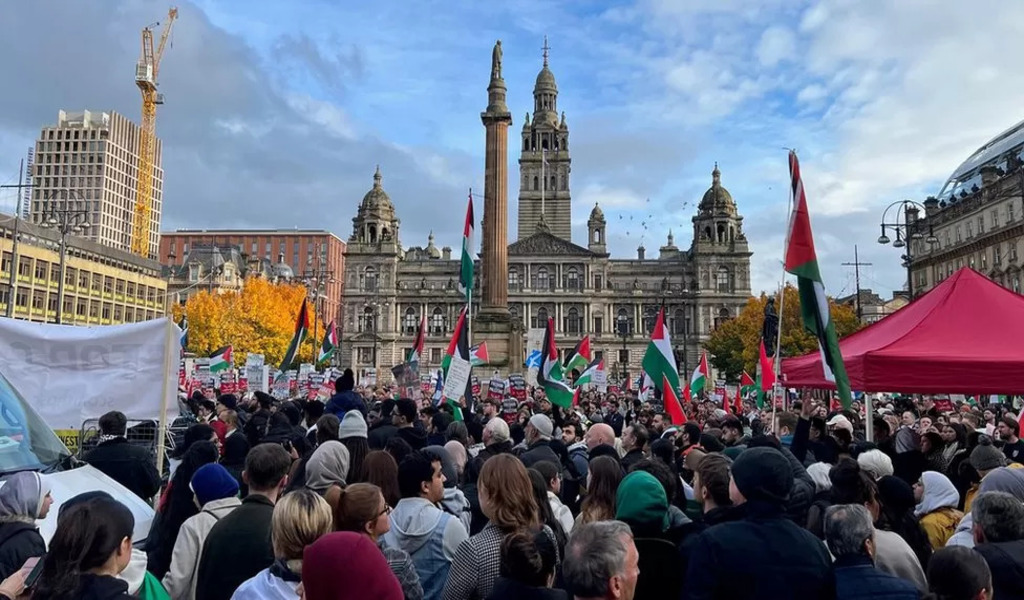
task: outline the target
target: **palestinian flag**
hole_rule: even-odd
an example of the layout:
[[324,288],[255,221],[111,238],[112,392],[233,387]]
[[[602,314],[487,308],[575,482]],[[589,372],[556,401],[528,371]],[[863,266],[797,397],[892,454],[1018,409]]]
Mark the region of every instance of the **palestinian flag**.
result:
[[670,416],[673,425],[684,425],[688,421],[682,409],[677,392],[669,380],[666,374],[663,374],[662,387],[663,391],[662,396],[663,403],[666,411]]
[[299,349],[308,334],[310,324],[309,317],[307,310],[307,302],[304,298],[296,320],[295,331],[291,342],[286,352],[279,369],[282,373],[288,370],[295,359]]
[[233,366],[233,348],[230,344],[217,350],[210,355],[210,372],[214,373],[226,370]]
[[489,361],[489,357],[486,342],[482,342],[471,347],[470,352],[470,361],[473,366],[479,366],[486,365]]
[[553,318],[549,317],[542,347],[542,363],[537,375],[537,382],[544,390],[547,398],[554,404],[567,409],[574,405],[575,391],[564,379],[564,369],[558,358],[558,354],[555,342]]
[[702,354],[697,366],[693,372],[688,387],[684,392],[687,402],[691,402],[694,397],[698,397],[705,388],[710,376],[710,371],[705,350]]
[[737,394],[734,406],[734,413],[739,416],[742,412],[742,399],[754,389],[756,381],[745,371],[743,371],[741,377],[739,385],[737,389]]
[[593,361],[584,368],[574,383],[577,387],[585,383],[592,383],[595,374],[599,371],[604,371],[604,362],[602,357]]
[[469,199],[464,227],[464,232],[461,259],[461,263],[458,286],[459,291],[468,299],[472,293],[474,272],[473,271],[473,247],[474,215],[472,194],[470,189]]
[[426,330],[426,315],[421,316],[421,321],[415,342],[407,357],[407,361],[414,371],[418,373],[419,363],[424,351],[424,347]]
[[649,401],[651,392],[654,387],[653,381],[649,375],[645,372],[643,372],[639,388],[639,397],[643,402]]
[[183,314],[180,322],[179,327],[181,331],[180,338],[180,345],[182,352],[186,351],[188,343],[188,338],[189,326],[187,316]]
[[589,335],[586,335],[575,347],[571,354],[567,358],[564,365],[564,369],[567,373],[573,370],[583,371],[590,363],[591,359],[591,355]]
[[642,361],[642,366],[644,373],[661,393],[667,408],[671,403],[667,398],[675,396],[678,400],[677,391],[679,387],[679,376],[668,330],[664,317],[664,307],[659,311],[649,344]]
[[836,385],[843,407],[848,409],[852,402],[851,390],[839,346],[838,336],[830,315],[829,306],[817,261],[808,209],[797,157],[792,150],[789,154],[792,199],[793,203],[785,257],[785,271],[797,276],[802,320],[806,329],[818,339],[824,378]]
[[[444,381],[448,382],[449,369],[454,361],[463,361],[471,364],[470,359],[470,350],[468,339],[467,308],[463,307],[458,318],[453,335],[441,364],[441,371]],[[467,377],[463,395],[470,410],[473,404],[472,393],[472,376]],[[462,414],[457,398],[446,397],[447,402],[452,408],[456,418],[461,418]]]
[[328,326],[317,357],[316,364],[319,364],[331,358],[338,346],[338,341],[336,328],[334,320]]

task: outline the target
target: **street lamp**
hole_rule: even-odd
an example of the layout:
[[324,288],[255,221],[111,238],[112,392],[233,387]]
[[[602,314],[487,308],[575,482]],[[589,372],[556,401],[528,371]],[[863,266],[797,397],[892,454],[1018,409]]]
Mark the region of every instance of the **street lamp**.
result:
[[[57,305],[55,322],[62,325],[62,315],[65,280],[67,236],[74,233],[87,231],[91,225],[88,220],[89,214],[88,203],[81,199],[81,192],[75,191],[80,197],[76,200],[70,198],[69,190],[57,190],[49,197],[47,206],[42,218],[41,226],[55,229],[60,233],[59,252],[59,273]],[[54,198],[58,192],[62,192],[64,196],[59,203]]]
[[[923,239],[930,247],[937,244],[938,240],[933,231],[932,224],[928,223],[927,237],[919,229],[916,222],[916,214],[927,209],[921,204],[911,200],[900,200],[892,203],[884,210],[880,226],[881,234],[877,240],[879,244],[886,245],[890,244],[896,248],[906,248],[905,252],[901,257],[907,272],[907,288],[909,299],[913,300],[914,294],[912,276],[913,250],[913,242]],[[896,239],[890,239],[888,232],[892,232]],[[911,213],[915,213],[915,218],[910,218]],[[893,210],[892,216],[888,213]]]
[[321,312],[319,308],[320,300],[327,296],[327,286],[335,284],[333,271],[327,270],[326,265],[322,258],[321,253],[317,252],[315,264],[312,255],[308,255],[306,269],[303,275],[303,283],[307,289],[307,293],[312,300],[314,317],[314,333],[313,340],[315,345],[318,339],[318,316]]
[[379,384],[378,347],[381,338],[379,334],[380,327],[379,320],[382,313],[382,308],[386,310],[389,305],[388,301],[382,302],[378,298],[364,303],[364,313],[370,316],[369,323],[369,329],[373,336],[373,344],[372,362],[376,379]]
[[[619,358],[628,357],[627,350],[627,340],[630,335],[628,317],[624,314],[619,313],[617,320],[617,333],[622,339],[622,354]],[[622,367],[622,377],[624,382],[628,377],[627,369],[628,365],[628,359],[626,360],[620,360]]]

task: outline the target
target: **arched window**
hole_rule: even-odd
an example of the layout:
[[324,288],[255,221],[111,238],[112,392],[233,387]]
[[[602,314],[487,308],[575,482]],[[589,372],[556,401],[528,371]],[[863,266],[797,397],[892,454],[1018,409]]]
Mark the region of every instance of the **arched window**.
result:
[[362,317],[362,331],[376,333],[376,317],[374,313],[374,308],[370,306],[365,306]]
[[549,319],[549,315],[547,309],[542,307],[537,310],[536,316],[533,321],[532,326],[534,328],[541,328],[546,327]]
[[430,319],[430,332],[433,334],[443,334],[445,327],[444,311],[439,307],[435,307],[432,312]]
[[731,292],[731,282],[730,273],[727,267],[721,266],[716,273],[716,287],[719,292]]
[[717,313],[716,317],[714,321],[714,325],[716,329],[722,325],[726,322],[731,319],[731,314],[727,308],[721,308]]
[[533,190],[538,192],[539,188],[539,178],[536,176],[534,176],[533,181]]
[[515,267],[509,268],[508,279],[508,285],[510,290],[515,291],[520,291],[520,286],[519,275],[518,271]]
[[581,290],[579,271],[574,267],[569,267],[566,273],[564,287],[570,290]]
[[573,307],[568,310],[565,320],[565,331],[569,334],[581,334],[583,327],[583,320],[577,308]]
[[518,305],[511,305],[509,308],[510,315],[513,322],[521,322],[521,318],[519,313],[519,309]]
[[418,319],[414,308],[408,306],[403,317],[403,330],[408,335],[412,335],[416,333],[418,328]]
[[554,192],[557,188],[556,179],[555,175],[550,178],[550,185],[549,189]]
[[623,336],[630,335],[632,328],[632,324],[627,309],[621,308],[617,310],[616,323],[616,331],[618,335]]
[[376,291],[378,287],[378,275],[376,269],[371,266],[367,266],[364,271],[364,285],[363,287],[364,291],[371,292]]
[[595,228],[592,233],[592,238],[593,243],[601,243],[601,233],[600,229]]
[[685,312],[681,309],[674,310],[673,321],[673,328],[672,326],[673,335],[683,335],[685,331]]
[[534,286],[537,290],[550,290],[551,287],[549,275],[548,271],[546,267],[538,267],[536,272]]

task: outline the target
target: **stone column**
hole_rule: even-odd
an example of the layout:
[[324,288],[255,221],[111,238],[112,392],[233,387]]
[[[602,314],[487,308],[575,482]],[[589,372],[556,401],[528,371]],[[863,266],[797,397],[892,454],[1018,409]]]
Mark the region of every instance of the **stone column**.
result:
[[489,312],[501,312],[508,315],[508,269],[507,246],[508,208],[508,129],[513,120],[506,104],[506,86],[501,76],[500,41],[492,65],[491,81],[488,87],[489,103],[481,118],[486,130],[486,146],[483,225],[482,268],[482,310]]

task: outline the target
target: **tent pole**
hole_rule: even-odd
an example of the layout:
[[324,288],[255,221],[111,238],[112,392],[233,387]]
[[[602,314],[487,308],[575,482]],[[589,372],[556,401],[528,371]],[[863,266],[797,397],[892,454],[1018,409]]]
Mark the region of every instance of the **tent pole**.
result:
[[865,425],[866,441],[870,442],[874,442],[873,419],[873,399],[871,394],[867,392],[864,392],[865,416]]

